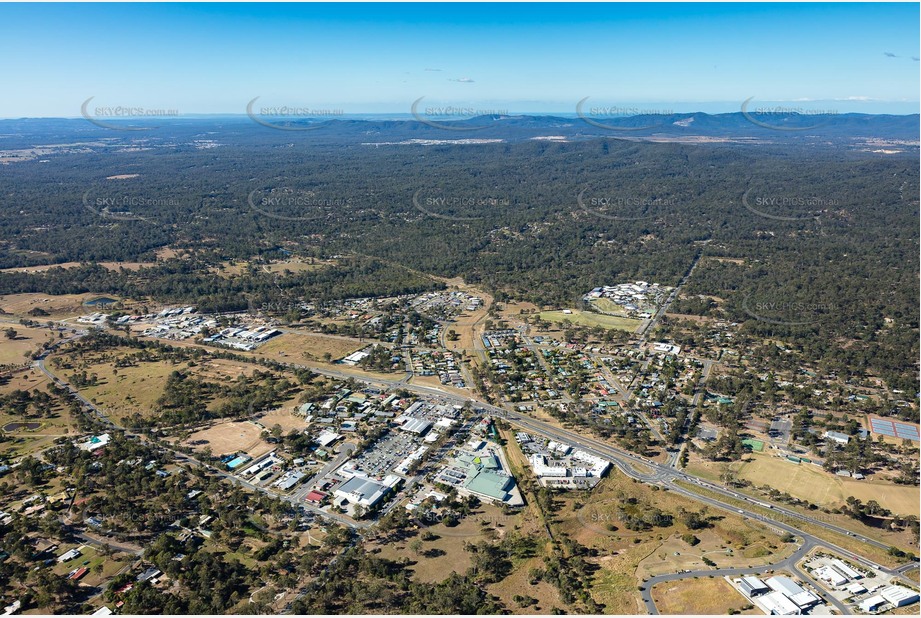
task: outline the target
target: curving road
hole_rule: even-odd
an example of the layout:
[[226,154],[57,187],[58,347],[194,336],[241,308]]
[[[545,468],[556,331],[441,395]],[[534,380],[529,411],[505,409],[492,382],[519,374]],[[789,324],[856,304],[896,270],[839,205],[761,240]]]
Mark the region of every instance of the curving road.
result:
[[[721,500],[693,492],[674,484],[678,480],[695,483],[708,490],[728,499],[758,504],[752,499],[664,464],[634,454],[597,439],[562,428],[540,420],[510,412],[504,408],[488,404],[471,397],[467,398],[438,388],[406,383],[405,378],[392,380],[371,378],[337,370],[323,369],[290,363],[282,363],[292,367],[307,369],[321,375],[343,379],[351,379],[386,388],[402,388],[412,392],[456,403],[471,403],[484,412],[504,419],[516,427],[547,437],[568,443],[589,453],[607,459],[627,476],[649,484],[656,484],[703,504],[765,522],[774,529],[790,533],[804,540],[801,550],[821,545],[862,564],[866,567],[911,582],[903,573],[917,567],[913,562],[894,569],[883,568],[852,552],[800,530],[792,522],[802,522],[820,526],[843,535],[847,535],[875,547],[888,550],[888,545],[842,528],[780,506],[769,505],[776,516],[768,517],[750,508],[740,508]],[[43,364],[44,355],[36,361],[36,366],[63,388],[69,389],[71,393],[104,422],[118,428],[105,414],[66,383],[55,376]],[[178,457],[206,467],[231,481],[256,491],[268,491],[184,454],[177,453]],[[300,502],[299,506],[318,511],[317,514],[353,528],[368,528],[371,522],[358,523],[308,506]],[[785,560],[766,568],[785,568],[799,575],[806,581],[811,581]],[[691,573],[662,576],[664,581],[695,576]],[[635,468],[630,464],[640,464],[652,472],[644,472]],[[721,571],[705,571],[706,575],[717,574]],[[846,614],[846,608],[842,606],[838,609]],[[837,607],[836,600],[828,600]],[[282,497],[291,500],[294,496]]]
[[648,613],[652,615],[658,615],[659,613],[652,597],[652,588],[658,584],[690,578],[737,576],[760,574],[782,570],[785,570],[799,577],[802,581],[809,582],[815,591],[825,602],[832,605],[843,615],[853,614],[846,605],[823,590],[820,586],[797,567],[797,563],[801,560],[813,549],[818,546],[815,542],[807,539],[796,551],[786,558],[773,564],[754,567],[740,567],[693,571],[685,573],[674,573],[655,576],[647,580],[644,584],[641,592],[641,596]]

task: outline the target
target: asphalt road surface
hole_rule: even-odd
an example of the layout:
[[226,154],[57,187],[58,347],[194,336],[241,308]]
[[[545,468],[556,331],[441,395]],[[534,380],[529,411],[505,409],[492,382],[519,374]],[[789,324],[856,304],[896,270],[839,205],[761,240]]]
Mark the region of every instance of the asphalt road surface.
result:
[[[465,398],[438,388],[404,383],[405,378],[393,380],[371,379],[341,371],[291,365],[311,370],[318,374],[344,379],[354,379],[368,384],[393,388],[402,388],[415,393],[439,398],[444,401],[463,404],[469,402],[485,412],[505,419],[511,424],[531,432],[568,443],[589,453],[609,460],[623,473],[642,482],[659,485],[698,502],[764,522],[776,530],[788,532],[803,539],[803,548],[821,545],[883,573],[911,582],[903,573],[917,566],[912,562],[893,570],[879,567],[865,558],[800,530],[789,522],[806,522],[846,535],[878,548],[888,549],[888,545],[850,531],[779,506],[771,506],[774,515],[767,517],[754,510],[738,507],[718,499],[692,492],[674,484],[677,479],[694,483],[726,498],[754,502],[750,499],[711,482],[701,480],[677,469],[652,461],[593,438],[554,425],[469,398]],[[35,365],[59,385],[70,390],[74,396],[106,423],[118,428],[103,412],[48,370],[40,357]],[[267,491],[186,455],[177,453],[183,459],[193,461],[236,483],[255,491]],[[354,528],[367,528],[371,523],[357,524],[346,518],[317,509],[317,514]],[[783,568],[793,571],[807,581],[812,581],[783,561],[767,568]],[[631,463],[641,464],[651,471],[647,473],[632,467]],[[694,574],[675,574],[675,579],[694,576]],[[846,614],[846,607],[840,605],[839,610]],[[707,570],[706,575],[718,573]]]

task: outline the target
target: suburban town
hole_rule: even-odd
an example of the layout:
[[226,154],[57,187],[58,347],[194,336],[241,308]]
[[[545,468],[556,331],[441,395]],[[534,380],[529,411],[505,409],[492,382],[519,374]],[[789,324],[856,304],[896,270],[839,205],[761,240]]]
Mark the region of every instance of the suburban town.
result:
[[8,50],[0,102],[0,608],[3,616],[921,616],[921,90],[919,2],[598,2],[346,2],[0,2],[0,37]]
[[[206,473],[245,491],[290,505],[289,526],[314,544],[341,528],[359,542],[396,521],[438,536],[461,528],[472,504],[485,524],[522,519],[535,490],[591,493],[610,477],[622,477],[691,499],[716,516],[720,511],[789,544],[740,562],[731,548],[699,554],[692,549],[640,563],[642,603],[655,613],[661,588],[702,577],[721,577],[739,605],[771,614],[877,613],[918,604],[917,586],[904,575],[917,569],[909,559],[884,568],[860,549],[879,546],[896,551],[859,525],[821,517],[805,496],[792,497],[785,486],[747,484],[728,467],[715,479],[708,474],[710,455],[727,437],[716,412],[734,403],[718,389],[722,369],[739,364],[730,336],[738,324],[716,323],[713,339],[647,338],[665,304],[667,290],[651,295],[635,330],[609,340],[596,330],[551,320],[527,307],[497,304],[489,295],[466,286],[462,290],[380,299],[351,299],[319,309],[305,301],[300,307],[310,327],[294,327],[265,311],[208,315],[189,305],[133,314],[114,298],[83,303],[92,310],[28,328],[60,333],[14,374],[50,379],[56,392],[75,398],[70,409],[98,432],[47,441],[40,430],[46,423],[8,423],[3,429],[23,455],[4,458],[3,474],[15,476],[22,465],[37,465],[45,481],[38,492],[9,494],[1,507],[7,525],[19,517],[62,522],[72,530],[70,542],[40,534],[27,537],[34,556],[59,565],[53,570],[98,604],[97,613],[119,612],[134,584],[169,588],[170,576],[148,560],[130,527],[98,506],[92,488],[75,489],[56,452],[70,445],[100,462],[129,438],[145,453],[118,461],[186,491],[170,522],[157,528],[181,542],[214,543],[220,517],[199,478]],[[186,369],[235,381],[257,379],[248,366],[298,374],[306,389],[280,407],[256,405],[228,419],[208,414],[150,425],[142,413],[119,404],[139,399],[141,383],[157,372],[129,373],[141,357],[126,355],[127,334],[144,343],[144,363],[198,359]],[[741,448],[774,469],[867,482],[868,469],[830,462],[854,440],[896,439],[917,449],[917,425],[867,415],[863,423],[808,430],[806,443],[794,438],[790,416],[776,414],[740,427]],[[631,531],[655,530],[673,519],[648,503],[646,513],[606,512],[574,512],[569,519],[593,533],[614,536],[605,521],[619,521]],[[695,530],[713,526],[696,516],[679,543],[701,544]],[[291,594],[281,594],[270,603],[280,611],[291,605]],[[590,293],[629,289],[631,302],[640,302],[633,283]],[[855,407],[869,399],[862,388],[849,398]],[[122,384],[117,390],[104,387],[113,380]]]

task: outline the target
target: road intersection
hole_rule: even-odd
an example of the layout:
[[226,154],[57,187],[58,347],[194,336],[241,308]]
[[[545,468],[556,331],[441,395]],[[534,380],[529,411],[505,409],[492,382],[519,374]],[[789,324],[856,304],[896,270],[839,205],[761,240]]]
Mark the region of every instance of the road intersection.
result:
[[[757,573],[766,570],[787,570],[812,583],[817,590],[824,595],[820,586],[796,568],[795,563],[815,547],[822,546],[895,578],[911,583],[905,573],[917,567],[916,563],[909,563],[894,569],[883,568],[861,556],[800,529],[794,523],[817,525],[881,549],[888,549],[888,545],[840,527],[777,505],[762,504],[715,483],[703,480],[677,469],[675,456],[665,465],[599,440],[505,408],[486,403],[472,396],[466,397],[435,387],[409,383],[406,376],[393,380],[356,375],[347,371],[284,363],[290,367],[309,370],[329,377],[354,380],[378,387],[402,389],[458,405],[469,404],[487,414],[503,419],[511,425],[529,432],[564,442],[607,460],[628,477],[672,491],[697,502],[763,522],[775,530],[789,533],[802,540],[801,546],[792,556],[773,564],[760,567],[669,574],[653,577],[645,587],[643,598],[650,613],[657,613],[649,590],[656,583],[692,577]],[[321,510],[305,503],[303,497],[313,484],[307,482],[294,494],[281,496],[237,477],[171,448],[179,460],[204,467],[240,486],[286,500],[298,507],[356,530],[370,528],[372,522],[357,522],[340,515]],[[59,386],[67,390],[102,422],[118,429],[124,429],[111,420],[106,413],[85,398],[73,387],[50,371],[43,362],[49,350],[40,354],[33,364]],[[341,450],[335,459],[326,466],[319,476],[338,467],[350,454],[351,450]],[[678,485],[678,481],[697,485],[720,499],[692,491]],[[846,606],[828,596],[827,601],[836,606],[841,613],[850,613]],[[55,343],[53,347],[86,335],[84,331]],[[705,365],[700,384],[705,383],[713,362]],[[771,516],[754,509],[760,507],[771,509]],[[741,507],[737,506],[740,502],[752,504]]]

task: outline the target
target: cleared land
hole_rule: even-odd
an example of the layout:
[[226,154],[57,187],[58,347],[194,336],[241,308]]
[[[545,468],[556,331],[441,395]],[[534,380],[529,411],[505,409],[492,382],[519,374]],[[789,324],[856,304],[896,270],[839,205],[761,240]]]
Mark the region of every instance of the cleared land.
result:
[[[801,522],[796,526],[801,530],[852,552],[857,553],[879,564],[891,567],[897,566],[902,563],[883,549],[863,542],[845,534],[829,530],[820,523],[811,523]],[[907,551],[914,551],[917,544],[913,541],[907,541],[909,532],[900,533],[886,532],[864,526],[854,520],[840,515],[835,522],[840,527],[859,531],[864,535],[903,549]],[[745,508],[771,518],[774,514],[769,510],[735,498],[730,498],[688,482],[680,480],[676,484],[699,495],[716,497],[727,504]],[[801,508],[793,508],[797,511],[806,512]]]
[[[730,584],[720,577],[691,579],[674,582],[668,582],[655,586],[652,590],[652,597],[659,612],[665,615],[672,614],[725,615],[731,610],[740,610],[749,603]],[[760,614],[760,610],[752,609],[739,613],[752,614]]]
[[329,354],[332,360],[337,360],[365,347],[369,344],[353,339],[301,332],[286,332],[280,336],[273,338],[254,351],[256,355],[272,358],[284,362],[297,362],[303,360],[322,361],[325,354]]
[[16,337],[12,339],[7,337],[5,333],[0,333],[0,365],[19,365],[30,362],[24,353],[36,351],[42,344],[54,340],[56,334],[45,328],[31,328],[5,322],[0,322],[0,330],[6,331],[11,328],[16,332]]
[[[8,414],[5,410],[0,410],[0,427],[5,427],[10,430],[0,431],[5,440],[0,443],[0,451],[4,456],[12,458],[34,452],[53,445],[56,438],[67,436],[73,436],[78,434],[74,421],[66,405],[56,405],[51,414],[40,418],[32,417],[24,419],[17,415]],[[14,373],[0,388],[0,393],[5,395],[17,390],[46,390],[49,380],[42,372],[31,369]],[[10,424],[28,423],[30,427],[20,427],[13,429]],[[35,423],[40,425],[36,428],[29,428]]]
[[[535,585],[531,584],[528,573],[532,569],[540,569],[545,568],[546,564],[543,557],[535,557],[522,561],[510,575],[500,582],[486,587],[489,593],[499,597],[505,606],[511,608],[514,614],[549,614],[553,608],[565,608],[566,604],[562,600],[558,590],[552,585],[541,580]],[[538,600],[535,604],[523,608],[513,599],[517,596],[528,597]]]
[[701,540],[698,545],[691,546],[677,535],[664,539],[660,546],[639,565],[637,572],[644,577],[672,573],[682,570],[705,570],[709,568],[704,561],[704,557],[716,563],[720,568],[758,566],[775,561],[791,553],[796,548],[791,544],[783,544],[771,537],[760,538],[758,530],[746,522],[739,528],[740,536],[745,541],[741,549],[733,547],[731,538],[724,538],[716,531],[712,529],[699,530],[692,533]]
[[456,288],[462,291],[476,296],[482,299],[482,303],[476,311],[462,313],[457,316],[454,322],[446,327],[445,331],[454,330],[458,336],[457,340],[451,341],[443,337],[444,346],[448,349],[460,353],[470,354],[470,360],[477,365],[483,359],[474,351],[482,348],[482,343],[478,340],[485,328],[485,322],[490,309],[494,301],[492,296],[463,282],[463,280],[457,278],[442,280],[451,288]]
[[[81,266],[80,262],[65,262],[57,264],[38,265],[27,267],[17,267],[0,269],[0,272],[12,272],[35,273],[45,272],[53,268],[58,268],[69,269]],[[103,267],[110,270],[116,271],[123,269],[135,271],[145,267],[151,267],[156,266],[156,263],[150,262],[99,262],[98,264]]]
[[626,311],[623,306],[619,305],[608,298],[598,298],[588,302],[599,312],[610,315],[626,317]]
[[[380,556],[392,559],[407,558],[415,562],[409,568],[413,573],[412,578],[418,581],[433,582],[441,581],[453,572],[462,574],[472,565],[471,554],[464,548],[465,544],[500,538],[510,529],[516,527],[522,523],[524,515],[509,516],[503,515],[500,508],[489,504],[482,504],[467,517],[461,518],[459,524],[453,527],[446,526],[442,523],[420,527],[420,532],[395,541],[389,540],[372,542],[368,546],[373,552],[379,550]],[[421,540],[421,529],[433,533],[434,538],[427,541]],[[416,552],[414,543],[416,539],[422,542]]]
[[[99,309],[83,306],[85,301],[94,299],[103,295],[96,294],[55,295],[27,293],[29,294],[12,294],[0,296],[0,312],[5,312],[19,317],[23,317],[43,322],[49,319],[59,319],[69,317],[74,317],[98,311]],[[50,314],[47,316],[30,316],[28,312],[34,309],[39,309]],[[106,295],[112,298],[118,300],[114,295]]]
[[[255,267],[265,272],[283,274],[288,270],[291,274],[311,271],[335,265],[336,260],[314,260],[312,263],[299,260],[291,260],[289,261],[281,261],[268,264],[257,264]],[[232,277],[239,276],[245,273],[253,266],[250,262],[244,260],[233,262],[225,262],[211,269],[212,272],[222,277]]]
[[568,321],[575,325],[594,327],[599,326],[604,328],[634,332],[640,327],[643,321],[630,318],[606,315],[578,310],[572,310],[571,314],[560,311],[544,311],[540,313],[541,319],[562,324],[566,321]]
[[863,480],[855,480],[834,475],[811,464],[796,464],[783,459],[768,456],[754,455],[747,461],[737,465],[738,476],[758,485],[768,485],[791,495],[824,506],[838,506],[844,504],[848,496],[853,496],[864,502],[875,500],[882,506],[900,515],[918,515],[921,493],[918,486],[899,485]]
[[293,410],[297,405],[296,399],[284,403],[279,408],[267,412],[258,419],[267,429],[277,424],[281,427],[284,435],[293,430],[300,431],[306,427],[306,423],[304,418],[293,414]]
[[242,452],[254,458],[272,450],[272,446],[261,439],[262,429],[250,421],[229,421],[192,433],[184,444],[198,450],[210,448],[213,455],[221,455]]
[[81,394],[98,406],[118,422],[123,422],[137,414],[143,417],[149,417],[155,409],[155,402],[163,394],[169,375],[174,371],[182,371],[188,369],[188,363],[174,363],[170,361],[143,362],[131,367],[120,367],[116,369],[113,361],[68,369],[56,370],[52,364],[50,368],[68,382],[72,381],[74,374],[84,371],[97,377],[97,385],[80,388]]
[[[597,550],[601,557],[593,560],[600,567],[593,577],[592,593],[596,600],[606,605],[606,612],[625,614],[645,613],[637,590],[640,581],[650,575],[676,570],[675,559],[686,560],[688,564],[703,564],[701,555],[705,554],[720,566],[767,564],[790,549],[774,534],[760,524],[720,510],[708,509],[679,495],[636,482],[613,470],[592,492],[571,492],[559,495],[554,501],[555,528],[582,545]],[[619,511],[625,506],[637,513],[646,514],[653,506],[675,519],[668,525],[658,525],[644,531],[629,530]],[[710,520],[710,528],[690,532],[681,521],[681,510],[701,512]],[[679,538],[688,532],[698,537],[700,542],[692,547]],[[688,557],[677,557],[673,555],[676,550]]]

